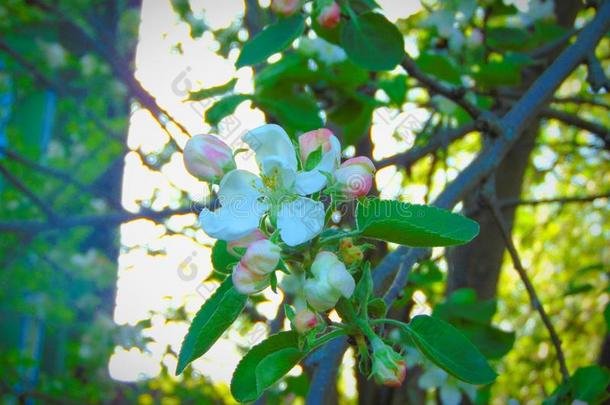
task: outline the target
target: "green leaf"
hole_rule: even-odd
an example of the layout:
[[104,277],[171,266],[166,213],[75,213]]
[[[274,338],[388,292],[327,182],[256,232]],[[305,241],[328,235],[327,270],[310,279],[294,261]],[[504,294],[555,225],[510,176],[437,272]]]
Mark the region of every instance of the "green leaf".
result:
[[387,312],[387,307],[383,299],[379,298],[374,298],[368,302],[368,307],[367,309],[370,317],[377,318],[381,318],[385,316]]
[[608,331],[610,331],[610,304],[607,304],[604,310],[604,317]]
[[499,86],[511,86],[520,84],[521,80],[521,73],[520,64],[505,61],[503,62],[489,62],[481,65],[478,72],[473,73],[473,76],[479,85],[488,88]]
[[453,84],[461,84],[461,74],[460,70],[448,57],[434,53],[422,52],[416,60],[416,63],[421,70],[440,79]]
[[235,263],[239,262],[239,258],[234,256],[228,252],[227,246],[227,242],[222,240],[217,240],[214,245],[212,249],[211,255],[211,259],[214,270],[218,272],[223,274],[227,274],[231,273],[231,269]]
[[189,363],[205,354],[225,331],[235,320],[242,311],[246,304],[247,296],[239,293],[234,287],[230,277],[223,282],[209,299],[205,302],[196,315],[191,324],[182,344],[178,359],[176,371],[176,375],[180,374]]
[[490,325],[485,325],[470,323],[466,323],[459,325],[455,325],[457,329],[461,331],[481,352],[487,359],[500,359],[512,349],[515,341],[515,333],[501,330]]
[[610,383],[610,372],[606,369],[602,367],[594,365],[577,369],[570,381],[574,398],[590,404],[595,404],[600,402],[604,397],[606,393],[606,389]]
[[315,80],[318,76],[317,72],[310,70],[307,64],[307,59],[299,54],[296,53],[292,54],[284,54],[280,60],[266,66],[257,73],[255,77],[255,86],[257,90],[274,87],[280,81],[286,81],[302,83],[307,83]]
[[437,318],[424,315],[420,315],[413,318],[410,323],[406,326],[406,330],[419,350],[430,360],[438,366],[459,379],[471,384],[488,384],[494,381],[497,375],[487,362],[483,355],[464,335],[451,325]]
[[238,94],[230,95],[219,100],[207,110],[205,114],[206,122],[211,125],[216,126],[224,118],[229,115],[234,113],[235,109],[244,101],[250,98],[250,95]]
[[319,128],[324,125],[320,116],[320,110],[314,97],[308,93],[304,92],[298,93],[287,91],[285,87],[281,87],[257,96],[256,97],[256,103],[264,110],[276,118],[282,126],[289,130],[287,132],[303,131],[303,132]]
[[329,121],[333,122],[340,130],[340,134],[342,139],[342,143],[348,145],[353,145],[357,144],[361,137],[368,134],[368,131],[371,124],[374,108],[374,104],[370,103],[366,103],[360,100],[353,98],[349,98],[333,110],[329,115]]
[[242,359],[234,372],[231,383],[231,393],[238,402],[252,402],[259,398],[265,390],[276,382],[302,360],[306,353],[298,349],[298,333],[291,331],[279,333],[271,336],[251,349]]
[[486,324],[490,323],[496,311],[497,303],[494,299],[479,301],[477,299],[475,290],[468,288],[462,288],[453,292],[444,303],[440,303],[435,307],[434,314],[441,318],[450,322],[457,320],[464,320],[482,324]]
[[404,103],[407,91],[407,75],[400,74],[388,79],[383,79],[379,81],[379,87],[387,94],[389,98],[392,103],[399,107]]
[[373,290],[373,280],[371,274],[370,268],[370,264],[367,262],[363,268],[362,274],[355,289],[354,294],[354,299],[359,308],[362,314],[364,309],[368,309],[368,302]]
[[523,29],[508,27],[497,27],[495,28],[489,28],[486,33],[486,38],[487,44],[493,48],[496,48],[504,50],[523,50],[529,48],[531,36]]
[[304,169],[307,171],[310,171],[314,169],[320,162],[322,160],[323,152],[322,145],[315,150],[315,151],[311,153],[307,156],[307,160],[304,165]]
[[473,239],[480,232],[478,223],[461,215],[457,214],[431,206],[417,205],[391,200],[370,199],[359,203],[357,207],[356,218],[357,228],[362,232],[362,236],[378,239],[409,246],[424,247],[462,245]]
[[215,96],[221,95],[226,93],[234,89],[237,79],[233,79],[228,82],[222,85],[217,86],[190,92],[187,100],[194,101],[198,101],[206,99]]
[[392,70],[400,62],[404,55],[404,42],[403,37],[397,27],[380,14],[372,12],[367,12],[359,16],[351,19],[343,28],[341,34],[341,44],[350,59],[355,63],[367,69],[375,71]]
[[253,65],[264,61],[270,56],[287,48],[295,39],[301,35],[305,28],[304,17],[298,13],[290,17],[279,19],[277,22],[268,26],[244,45],[236,64],[238,68],[249,65]]

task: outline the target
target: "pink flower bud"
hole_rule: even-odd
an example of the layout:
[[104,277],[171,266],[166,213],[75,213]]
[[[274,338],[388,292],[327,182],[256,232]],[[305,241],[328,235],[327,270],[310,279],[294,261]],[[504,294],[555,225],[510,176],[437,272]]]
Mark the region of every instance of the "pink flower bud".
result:
[[340,192],[346,197],[351,198],[356,198],[367,195],[372,187],[375,171],[375,167],[372,161],[368,157],[360,156],[349,159],[341,164],[341,166],[335,171],[334,176],[335,180]]
[[317,20],[320,25],[325,28],[331,29],[337,26],[340,21],[341,16],[340,12],[340,8],[337,3],[333,1],[332,3],[322,8],[318,16]]
[[267,275],[276,270],[280,257],[281,248],[268,240],[264,239],[251,243],[240,262],[253,272],[262,275]]
[[321,147],[323,153],[329,152],[332,148],[331,139],[334,137],[333,132],[325,128],[320,128],[322,129],[313,130],[300,135],[298,139],[302,164],[305,164],[309,155]]
[[194,176],[202,180],[212,183],[218,183],[226,173],[236,168],[231,148],[225,143],[217,137],[212,135],[203,134],[201,135],[196,135],[189,139],[185,147],[183,156],[186,169]]
[[300,5],[300,0],[272,0],[271,5],[271,9],[277,14],[285,16],[289,16],[295,13],[298,9]]
[[232,274],[232,278],[233,284],[238,292],[245,295],[253,294],[261,291],[271,284],[269,275],[262,275],[252,271],[240,261],[234,268]]
[[400,387],[402,384],[406,376],[406,363],[402,357],[390,347],[385,344],[379,339],[377,339],[372,342],[373,353],[372,360],[372,373],[377,383],[393,387]]
[[337,257],[333,252],[322,251],[317,254],[311,267],[311,272],[314,277],[306,280],[304,288],[307,302],[317,311],[325,311],[335,306],[341,296],[348,298],[352,296],[355,286],[355,282],[352,276],[347,270],[345,266]]
[[258,229],[256,229],[250,234],[240,239],[228,242],[227,247],[227,251],[231,254],[235,256],[240,256],[236,249],[240,248],[247,249],[252,243],[257,241],[266,239],[265,235]]
[[315,313],[308,309],[304,309],[297,313],[294,319],[294,327],[300,334],[304,334],[313,329],[318,323],[318,319]]

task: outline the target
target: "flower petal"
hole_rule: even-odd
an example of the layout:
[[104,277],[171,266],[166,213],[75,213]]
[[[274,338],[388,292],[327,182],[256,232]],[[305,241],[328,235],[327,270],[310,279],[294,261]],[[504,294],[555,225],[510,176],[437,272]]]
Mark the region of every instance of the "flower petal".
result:
[[277,215],[277,223],[282,240],[289,246],[296,246],[312,239],[320,233],[324,225],[325,215],[324,204],[304,197],[300,197],[292,201],[282,204]]
[[341,154],[341,144],[335,136],[331,136],[329,140],[331,147],[329,151],[324,153],[321,160],[315,168],[310,171],[302,171],[297,173],[296,184],[296,192],[301,195],[309,195],[323,189],[327,183],[327,177],[321,173],[324,172],[332,174],[339,167]]
[[233,170],[223,177],[218,195],[221,207],[213,211],[202,209],[199,219],[202,228],[211,237],[227,241],[232,241],[246,236],[258,228],[260,218],[269,207],[259,200],[263,186],[261,180],[252,173],[241,170]]
[[254,129],[244,135],[243,139],[255,153],[257,163],[261,166],[266,158],[273,157],[282,161],[282,166],[296,172],[298,164],[294,147],[286,131],[278,125],[274,124],[267,124]]
[[298,172],[296,176],[295,191],[300,195],[310,195],[316,192],[322,190],[326,186],[327,182],[327,178],[322,174],[318,171],[314,169],[310,171],[304,171]]

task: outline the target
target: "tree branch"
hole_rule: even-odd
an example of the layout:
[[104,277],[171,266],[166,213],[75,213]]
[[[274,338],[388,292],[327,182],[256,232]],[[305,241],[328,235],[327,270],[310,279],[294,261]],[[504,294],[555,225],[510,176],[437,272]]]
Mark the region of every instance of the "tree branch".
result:
[[145,108],[150,111],[154,118],[170,137],[170,141],[179,149],[181,149],[175,141],[174,137],[160,117],[163,116],[177,126],[181,132],[190,137],[190,135],[186,128],[156,102],[156,99],[146,91],[136,79],[130,70],[127,63],[116,50],[111,43],[106,43],[105,47],[93,37],[71,18],[55,5],[49,4],[41,0],[26,0],[27,3],[51,13],[70,26],[81,35],[84,40],[97,50],[98,54],[105,59],[106,63],[110,66],[116,77],[120,79],[129,90],[133,97]]
[[57,214],[39,197],[32,191],[7,169],[4,165],[0,164],[0,174],[18,190],[22,193],[35,205],[42,211],[49,220],[48,224],[54,224],[57,218]]
[[425,145],[414,147],[403,153],[397,154],[387,158],[378,161],[375,165],[379,168],[396,164],[408,169],[410,167],[419,160],[425,156],[436,151],[441,148],[447,146],[451,143],[476,130],[476,125],[473,121],[458,128],[447,129],[436,133],[431,137]]
[[[0,232],[15,233],[35,234],[43,232],[59,230],[64,231],[67,229],[77,227],[94,227],[101,228],[114,227],[123,223],[138,219],[161,220],[174,215],[183,215],[191,213],[197,214],[198,210],[194,207],[189,208],[177,209],[168,209],[160,211],[147,210],[139,213],[133,213],[125,211],[99,215],[87,215],[62,218],[58,217],[53,221],[22,220],[0,221]],[[0,171],[2,170],[2,166],[0,166]]]
[[495,221],[501,233],[513,263],[515,269],[519,275],[527,291],[532,306],[539,314],[550,336],[552,343],[555,348],[562,376],[564,381],[568,381],[570,375],[566,363],[564,354],[561,345],[561,341],[552,323],[538,297],[534,287],[527,274],[527,272],[523,266],[519,255],[503,217],[499,207],[496,201],[489,197],[484,195],[483,199],[490,210]]
[[0,158],[2,154],[14,161],[30,168],[43,174],[54,177],[65,182],[73,185],[82,191],[87,192],[92,192],[87,186],[68,174],[62,171],[49,167],[40,164],[30,160],[13,151],[2,146],[0,146]]
[[439,94],[453,101],[461,107],[474,119],[478,118],[482,111],[476,106],[465,98],[466,90],[462,87],[454,87],[454,88],[446,86],[435,79],[429,76],[420,69],[412,58],[407,53],[400,64],[409,75],[413,77],[431,92],[435,94]]
[[589,132],[600,138],[604,143],[606,149],[610,150],[610,130],[602,125],[583,119],[576,115],[571,114],[564,111],[548,108],[544,108],[541,115],[546,118],[555,119],[562,122],[567,125],[576,127]]
[[599,199],[610,198],[610,192],[586,196],[557,197],[541,199],[512,199],[502,200],[498,202],[499,207],[503,209],[504,208],[527,205],[534,206],[544,204],[552,204],[556,203],[560,204],[575,203],[587,203]]

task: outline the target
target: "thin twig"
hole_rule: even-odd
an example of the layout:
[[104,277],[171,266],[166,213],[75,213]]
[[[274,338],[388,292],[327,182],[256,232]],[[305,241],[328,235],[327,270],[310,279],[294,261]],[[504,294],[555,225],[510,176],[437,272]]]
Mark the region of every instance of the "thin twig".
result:
[[43,212],[49,221],[44,223],[54,224],[57,218],[57,214],[39,197],[31,190],[19,179],[10,172],[4,165],[0,164],[0,174],[18,190],[28,198],[35,205]]
[[461,107],[474,119],[478,118],[482,111],[476,106],[465,98],[466,90],[462,87],[449,87],[443,84],[439,81],[429,76],[419,68],[414,60],[406,53],[405,56],[401,62],[401,66],[405,69],[408,74],[413,77],[431,92],[437,94],[439,94],[453,101]]
[[486,195],[482,195],[483,200],[488,207],[501,233],[513,263],[515,269],[519,275],[527,291],[532,306],[539,314],[550,336],[553,345],[556,351],[561,373],[564,381],[568,381],[570,375],[566,363],[564,354],[561,345],[561,341],[549,317],[540,301],[533,285],[522,263],[519,255],[503,217],[497,201]]
[[64,231],[67,229],[77,227],[113,227],[129,221],[140,219],[148,219],[156,221],[175,215],[197,214],[196,208],[185,208],[183,209],[169,209],[161,211],[152,211],[148,210],[140,213],[133,213],[126,211],[122,211],[98,215],[87,215],[57,218],[53,221],[19,220],[0,221],[0,232],[32,234],[33,235],[38,233],[59,230]]
[[610,198],[610,192],[603,193],[585,196],[565,196],[548,198],[538,199],[508,199],[499,201],[498,205],[502,208],[526,205],[534,206],[544,204],[551,204],[556,203],[560,204],[575,203],[584,203],[591,202],[598,199]]
[[432,135],[428,141],[423,145],[414,147],[403,153],[397,154],[387,158],[378,161],[375,165],[379,168],[396,164],[408,168],[423,157],[440,149],[476,130],[476,126],[474,122],[470,122],[458,128],[451,128],[439,131]]

